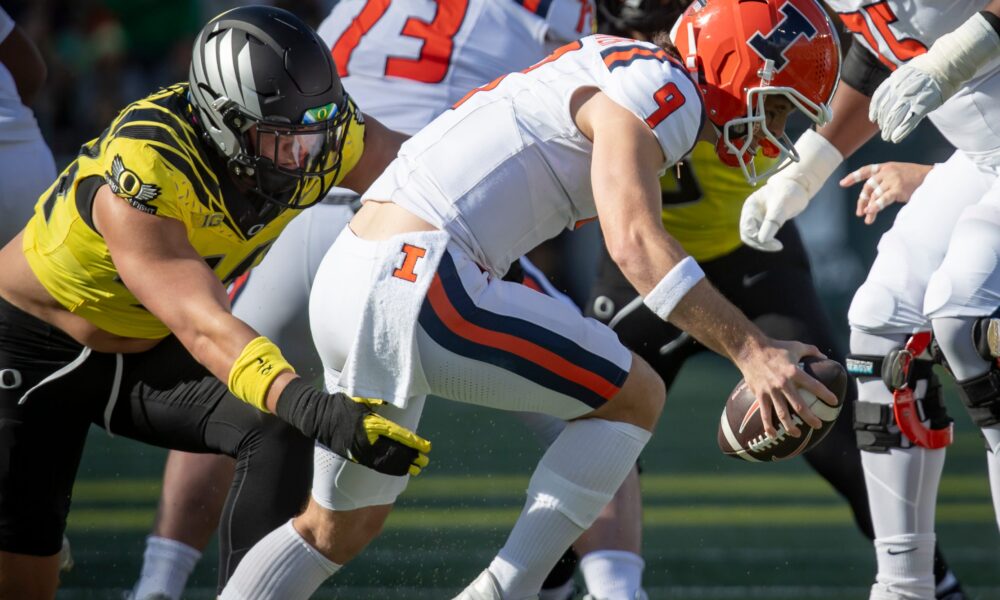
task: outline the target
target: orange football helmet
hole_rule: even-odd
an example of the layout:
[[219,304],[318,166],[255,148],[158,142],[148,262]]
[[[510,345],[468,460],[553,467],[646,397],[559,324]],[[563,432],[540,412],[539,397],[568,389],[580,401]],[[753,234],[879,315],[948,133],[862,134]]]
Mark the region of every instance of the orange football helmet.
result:
[[[799,157],[786,134],[776,135],[766,125],[764,102],[769,95],[782,95],[818,125],[826,124],[833,116],[829,104],[840,78],[841,54],[838,35],[826,12],[815,0],[696,0],[685,12],[674,28],[674,42],[701,91],[708,119],[721,134],[715,150],[724,163],[741,168],[752,185]],[[760,145],[765,155],[780,158],[765,173],[756,174],[752,159],[757,150],[754,133],[763,133]]]

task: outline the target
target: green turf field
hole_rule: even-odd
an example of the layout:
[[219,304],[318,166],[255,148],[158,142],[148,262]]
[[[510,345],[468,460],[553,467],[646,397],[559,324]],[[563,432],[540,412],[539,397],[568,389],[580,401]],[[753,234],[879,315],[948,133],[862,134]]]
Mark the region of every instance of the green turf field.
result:
[[[749,464],[721,456],[715,442],[719,409],[739,375],[718,358],[705,356],[691,362],[672,393],[659,429],[644,455],[646,587],[652,599],[863,599],[875,570],[870,545],[854,530],[846,505],[802,461],[767,465]],[[431,468],[411,484],[383,534],[356,562],[343,570],[316,597],[344,599],[448,599],[488,564],[520,509],[531,468],[541,451],[517,421],[506,414],[440,401],[431,401],[421,431],[435,442]],[[145,535],[153,519],[164,452],[93,431],[76,488],[68,535],[73,545],[76,568],[64,578],[60,599],[119,598],[138,573]],[[937,514],[942,547],[963,580],[979,599],[1000,598],[1000,572],[996,568],[998,539],[985,472],[982,444],[949,389],[951,413],[958,416],[958,441],[950,450]],[[192,577],[187,598],[213,598],[215,550],[213,546]]]

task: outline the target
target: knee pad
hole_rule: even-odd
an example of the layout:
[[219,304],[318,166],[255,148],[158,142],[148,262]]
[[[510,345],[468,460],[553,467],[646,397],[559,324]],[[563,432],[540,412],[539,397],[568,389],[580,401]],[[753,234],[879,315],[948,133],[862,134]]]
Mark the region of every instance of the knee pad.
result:
[[877,331],[882,330],[893,324],[898,311],[896,298],[892,291],[877,281],[867,280],[856,291],[850,305],[848,313],[848,320],[852,329],[863,331]]
[[915,444],[930,448],[940,448],[951,444],[952,420],[948,417],[940,392],[940,384],[932,369],[935,361],[929,357],[930,333],[925,332],[911,337],[904,348],[894,348],[884,356],[851,354],[846,359],[848,373],[854,377],[880,377],[884,385],[893,393],[893,405],[887,405],[861,401],[856,402],[854,426],[859,449],[884,453],[891,448],[908,448]]
[[987,427],[1000,423],[1000,369],[995,360],[990,365],[989,370],[982,375],[958,382],[960,397],[974,423],[980,427]]
[[988,427],[1000,423],[1000,365],[997,358],[1000,353],[1000,321],[995,314],[974,320],[966,318],[943,318],[934,320],[935,330],[942,331],[942,344],[950,359],[948,366],[959,386],[959,395],[974,423],[980,427]]
[[[860,450],[885,453],[892,448],[908,448],[914,445],[900,430],[896,423],[893,406],[870,402],[856,401],[854,409],[854,426],[857,444]],[[929,422],[931,430],[940,430],[948,428],[952,422],[945,407],[938,378],[931,372],[925,396],[916,402],[921,420]]]
[[318,444],[314,448],[312,498],[321,506],[332,511],[348,511],[373,506],[392,504],[405,489],[410,477],[398,477],[382,474],[341,457]]

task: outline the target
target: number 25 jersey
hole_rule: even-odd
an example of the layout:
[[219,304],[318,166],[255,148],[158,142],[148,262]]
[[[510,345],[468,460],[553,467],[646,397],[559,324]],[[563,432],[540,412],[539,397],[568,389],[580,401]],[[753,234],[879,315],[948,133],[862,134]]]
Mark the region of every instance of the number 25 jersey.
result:
[[571,99],[578,90],[594,87],[631,112],[653,132],[663,152],[662,170],[678,161],[691,150],[700,132],[704,113],[699,93],[683,68],[655,44],[597,34],[566,45],[525,71],[506,75],[472,92],[405,143],[396,159],[364,195],[363,199],[391,200],[446,232],[484,268],[501,276],[515,260],[548,239],[597,216],[590,176],[593,145],[578,129],[570,113]]

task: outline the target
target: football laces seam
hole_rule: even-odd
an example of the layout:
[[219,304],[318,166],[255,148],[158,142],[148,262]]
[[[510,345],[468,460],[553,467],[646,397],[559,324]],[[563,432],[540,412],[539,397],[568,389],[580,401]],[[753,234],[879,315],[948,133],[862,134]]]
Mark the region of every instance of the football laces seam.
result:
[[[776,446],[785,439],[788,433],[784,426],[780,424],[775,437],[771,437],[766,434],[762,434],[752,439],[748,445],[748,449],[752,452],[758,452],[766,450]],[[793,422],[797,425],[802,425],[803,421],[797,415],[793,415]]]

